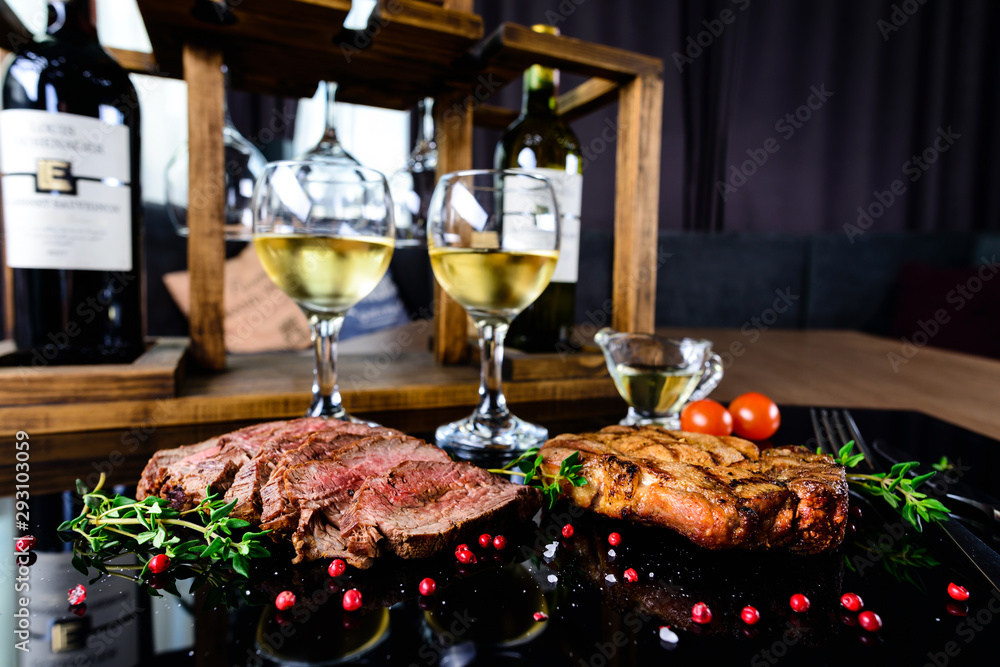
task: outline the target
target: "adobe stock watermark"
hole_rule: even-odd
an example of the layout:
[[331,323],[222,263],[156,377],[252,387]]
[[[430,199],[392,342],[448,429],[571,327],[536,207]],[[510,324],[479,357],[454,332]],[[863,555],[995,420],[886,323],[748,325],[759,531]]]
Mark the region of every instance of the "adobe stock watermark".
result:
[[985,284],[993,279],[1000,272],[995,253],[988,260],[984,255],[981,259],[981,263],[975,275],[970,277],[965,281],[957,284],[946,295],[946,301],[950,308],[939,308],[934,312],[933,317],[926,320],[919,320],[917,324],[918,329],[909,336],[900,337],[901,344],[899,352],[887,352],[887,359],[893,371],[899,373],[901,368],[917,355],[920,350],[931,342],[952,319],[952,313],[961,311],[983,288]]
[[552,26],[556,26],[560,23],[567,20],[569,16],[573,15],[578,8],[586,2],[586,0],[562,0],[555,9],[546,9],[544,16],[544,23]]
[[[992,589],[986,604],[974,613],[969,613],[956,627],[955,632],[967,647],[982,633],[986,630],[1000,612],[1000,591]],[[928,662],[924,663],[924,667],[946,667],[951,661],[962,653],[963,645],[956,641],[949,641],[944,644],[941,651],[931,651],[927,653]]]
[[[759,148],[752,148],[745,150],[749,158],[738,165],[731,165],[728,178],[724,181],[717,181],[716,188],[723,201],[728,201],[728,198],[746,184],[768,161],[770,157],[781,149],[780,141],[774,137],[768,137]],[[814,113],[822,108],[835,93],[826,89],[823,83],[818,88],[814,85],[810,87],[810,93],[803,104],[780,118],[774,124],[774,128],[783,141],[788,141],[813,118]]]
[[721,357],[724,369],[728,370],[747,350],[747,346],[756,343],[771,327],[777,323],[781,315],[787,312],[802,296],[793,292],[790,286],[783,289],[775,289],[776,297],[770,307],[763,310],[759,315],[751,317],[740,328],[740,332],[747,342],[738,339],[731,342],[727,348],[714,351]]
[[[897,202],[897,198],[907,193],[907,185],[902,179],[895,179],[885,191],[873,190],[873,200],[866,205],[857,207],[858,217],[855,223],[844,223],[843,228],[850,243],[853,244],[855,238],[862,235]],[[961,136],[949,125],[947,129],[938,128],[936,137],[919,155],[915,154],[901,165],[901,170],[910,183],[915,183],[935,164],[943,153],[947,152]]]
[[[675,50],[671,57],[679,73],[683,73],[684,67],[694,63],[725,31],[728,26],[734,23],[738,15],[731,8],[724,8],[719,13],[718,17],[710,20],[706,19],[701,22],[705,29],[694,35],[688,35],[685,41],[683,53]],[[742,14],[750,5],[752,0],[730,0]]]
[[904,0],[903,2],[891,4],[892,10],[887,21],[881,18],[876,21],[876,26],[882,35],[884,41],[888,42],[893,33],[897,32],[928,0]]

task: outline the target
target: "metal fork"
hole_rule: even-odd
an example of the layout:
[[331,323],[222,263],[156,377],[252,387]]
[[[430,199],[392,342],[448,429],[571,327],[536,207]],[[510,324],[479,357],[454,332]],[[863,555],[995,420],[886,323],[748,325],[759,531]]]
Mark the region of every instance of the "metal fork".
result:
[[[851,414],[846,410],[821,410],[817,413],[816,409],[811,409],[810,413],[817,438],[822,440],[821,434],[832,440],[824,451],[834,456],[841,446],[853,440],[858,449],[865,457],[860,466],[872,473],[881,472],[878,468],[878,460],[862,436]],[[965,496],[945,491],[942,495],[949,500],[974,508],[996,522],[1000,522],[1000,508]],[[989,533],[993,529],[978,522],[974,522]],[[933,489],[933,478],[927,486]],[[911,472],[911,477],[916,474]]]
[[[837,451],[852,439],[865,456],[865,465],[876,474],[885,471],[872,455],[849,412],[845,410],[831,410],[810,408],[810,415],[815,435],[822,451],[835,457]],[[958,547],[994,588],[1000,589],[1000,556],[978,537],[957,521],[933,522],[934,524]]]

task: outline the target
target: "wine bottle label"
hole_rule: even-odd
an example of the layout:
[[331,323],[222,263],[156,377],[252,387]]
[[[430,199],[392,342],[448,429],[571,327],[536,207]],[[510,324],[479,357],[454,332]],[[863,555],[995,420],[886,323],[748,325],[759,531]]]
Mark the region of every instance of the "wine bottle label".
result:
[[2,173],[3,207],[7,265],[15,268],[132,271],[130,138],[128,127],[77,115],[25,109],[0,110],[0,169]]
[[546,176],[552,184],[561,218],[559,258],[551,280],[555,283],[576,283],[578,279],[582,200],[582,175],[551,168],[539,168],[531,170]]

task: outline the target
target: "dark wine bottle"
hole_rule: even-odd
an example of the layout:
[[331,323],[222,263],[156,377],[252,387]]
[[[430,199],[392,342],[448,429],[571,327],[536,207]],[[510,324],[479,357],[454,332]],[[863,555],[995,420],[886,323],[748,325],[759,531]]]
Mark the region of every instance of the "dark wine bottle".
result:
[[[536,301],[522,312],[512,323],[506,338],[506,345],[527,351],[548,352],[569,347],[574,317],[576,285],[578,276],[580,221],[582,190],[582,159],[578,140],[572,130],[556,113],[559,71],[533,64],[524,74],[522,113],[506,130],[497,145],[494,162],[497,169],[513,168],[537,172],[549,178],[554,188],[561,221],[559,260],[550,283]],[[555,26],[535,25],[532,30],[559,35]]]
[[128,363],[144,350],[140,170],[140,122],[136,92],[124,70],[99,45],[90,0],[49,0],[47,34],[20,48],[5,72],[0,115],[0,161],[6,262],[13,269],[14,333],[21,363],[37,367],[51,364]]

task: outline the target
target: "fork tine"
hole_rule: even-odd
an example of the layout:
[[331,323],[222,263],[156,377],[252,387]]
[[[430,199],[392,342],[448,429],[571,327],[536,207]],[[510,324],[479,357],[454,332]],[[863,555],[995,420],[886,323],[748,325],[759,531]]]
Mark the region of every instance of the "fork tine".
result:
[[876,472],[876,460],[873,453],[862,436],[852,416],[848,410],[844,409],[842,412],[843,421],[845,422],[850,434],[850,438],[853,439],[859,450],[865,457],[863,463],[871,472]]
[[827,455],[834,456],[830,442],[828,433],[823,427],[816,409],[810,407],[810,416],[814,433],[816,437],[819,448]]
[[832,455],[836,456],[840,449],[845,443],[842,437],[842,433],[835,429],[831,421],[830,411],[824,409],[820,411],[820,418],[830,443],[830,446],[833,450]]

